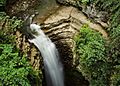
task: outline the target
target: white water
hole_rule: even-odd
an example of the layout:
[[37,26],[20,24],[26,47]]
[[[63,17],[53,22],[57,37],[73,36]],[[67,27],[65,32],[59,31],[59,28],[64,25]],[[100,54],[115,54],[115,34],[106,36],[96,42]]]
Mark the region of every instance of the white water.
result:
[[64,86],[64,81],[63,72],[63,68],[61,63],[59,59],[59,57],[58,50],[57,50],[55,45],[44,33],[40,28],[40,26],[35,24],[31,24],[30,27],[32,31],[36,31],[37,33],[37,35],[33,34],[34,37],[35,35],[35,38],[31,40],[28,40],[35,45],[39,50],[40,51],[43,58],[45,70],[45,74],[47,82],[47,86]]

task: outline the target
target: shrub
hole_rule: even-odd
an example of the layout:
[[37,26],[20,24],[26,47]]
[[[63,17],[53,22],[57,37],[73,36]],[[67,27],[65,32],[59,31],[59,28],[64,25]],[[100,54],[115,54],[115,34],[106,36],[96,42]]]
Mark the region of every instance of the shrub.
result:
[[16,29],[21,27],[22,25],[22,21],[17,19],[18,18],[14,17],[11,18],[4,13],[0,13],[0,21],[1,25],[0,32],[0,43],[9,43],[10,45],[10,43],[14,44],[15,42],[15,36],[14,31],[15,33]]
[[4,6],[6,4],[6,0],[0,0],[0,6]]
[[107,77],[108,65],[106,55],[105,42],[105,38],[104,40],[100,33],[96,32],[87,26],[83,26],[80,30],[79,34],[75,36],[74,41],[75,39],[76,45],[76,52],[78,55],[80,59],[80,64],[79,66],[83,75],[89,80],[90,84],[90,86],[106,86],[107,82]]
[[8,44],[0,44],[0,52],[1,50],[0,57],[0,84],[4,86],[4,85],[7,86],[30,86],[29,79],[28,81],[27,77],[29,73],[32,69],[24,56],[23,57],[19,57],[18,53],[13,51],[13,49],[14,49],[12,45]]
[[112,63],[117,64],[115,63],[120,63],[120,57],[119,59],[120,53],[120,43],[119,45],[120,41],[120,25],[118,26],[117,27],[112,29],[110,34],[111,40],[111,42],[109,46],[109,53],[112,60]]
[[39,85],[41,84],[41,80],[39,76],[40,76],[38,71],[34,71],[32,68],[32,66],[28,63],[27,58],[26,56],[20,54],[20,51],[16,48],[15,41],[15,34],[14,34],[17,28],[20,28],[22,24],[22,21],[17,19],[18,18],[14,17],[11,18],[4,13],[0,13],[0,21],[1,25],[0,32],[0,86],[29,86],[33,85],[37,86],[39,83]]
[[[107,46],[105,51],[107,52],[104,54],[102,53],[104,56],[101,58],[105,57],[108,59],[105,61],[104,62],[106,66],[106,70],[108,73],[107,69],[110,69],[109,70],[109,74],[110,74],[108,78],[110,79],[108,80],[110,85],[108,86],[116,86],[120,85],[120,77],[119,79],[120,73],[120,43],[119,45],[120,41],[120,0],[114,1],[116,0],[90,0],[90,4],[93,4],[99,12],[100,11],[104,11],[108,12],[109,17],[108,19],[109,23],[110,23],[108,28],[107,29],[109,36],[109,41],[108,46]],[[85,43],[78,42],[80,41],[78,40],[81,40],[81,31],[80,34],[79,34],[76,42],[80,43],[78,44],[77,43],[77,48],[75,49],[80,50],[76,52],[79,53],[80,59],[84,55],[86,55],[86,56],[84,57],[94,56],[91,53],[92,52],[94,51],[92,50],[94,50],[98,53],[100,53],[104,51],[102,50],[102,51],[98,49],[97,51],[97,49],[95,50],[93,46],[93,48],[90,47],[92,46],[88,44],[86,45],[87,41],[88,42],[90,41],[85,39],[87,38],[85,37],[90,38],[95,38],[91,35],[90,36],[85,36],[83,37],[85,41],[81,41]],[[95,40],[101,40],[100,38],[101,37],[95,36],[99,38],[96,39]],[[88,53],[89,50],[90,52],[91,50],[90,54],[87,55],[86,54],[86,52]],[[81,44],[83,45],[79,46],[81,48],[78,48],[78,46],[79,45]],[[93,45],[95,42],[93,39]],[[84,49],[85,45],[86,47],[88,48]],[[94,63],[98,64],[97,61]],[[98,55],[97,53],[95,59]],[[85,69],[83,67],[84,65],[81,68]],[[99,46],[97,45],[97,47],[101,47]],[[92,68],[96,70],[94,67]],[[95,31],[92,32],[96,33]],[[99,44],[101,44],[101,43],[100,41]],[[91,33],[90,31],[89,35]],[[103,46],[104,44],[104,43],[102,44]],[[94,62],[93,60],[92,64]],[[87,73],[89,71],[88,69]],[[86,62],[86,58],[85,58],[85,59]],[[99,69],[100,65],[98,68]],[[102,45],[101,48],[102,49]],[[85,53],[85,54],[82,54],[84,53]],[[109,64],[109,68],[108,66]]]

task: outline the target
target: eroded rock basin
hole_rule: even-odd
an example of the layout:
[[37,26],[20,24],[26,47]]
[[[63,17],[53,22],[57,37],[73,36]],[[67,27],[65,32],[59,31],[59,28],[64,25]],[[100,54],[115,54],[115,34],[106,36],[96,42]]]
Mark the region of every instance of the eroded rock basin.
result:
[[[76,61],[79,59],[73,54],[74,50],[74,45],[75,47],[74,41],[73,39],[75,35],[79,32],[80,27],[82,27],[82,25],[86,24],[93,29],[99,32],[103,35],[103,37],[107,38],[108,36],[108,35],[101,25],[99,24],[92,23],[81,11],[74,7],[70,6],[63,6],[55,5],[54,9],[46,10],[48,11],[44,13],[44,15],[39,14],[34,20],[34,22],[38,22],[36,23],[40,25],[42,24],[43,28],[42,28],[47,36],[55,43],[59,51],[60,56],[62,61],[64,65],[65,76],[65,80],[66,86],[87,86],[88,84],[88,82],[83,78],[79,78],[83,76],[79,73],[77,75],[73,73],[76,73],[75,69],[76,65]],[[70,82],[72,83],[69,83]]]
[[[93,29],[99,32],[103,35],[103,37],[107,38],[108,35],[101,25],[99,24],[92,23],[81,11],[76,8],[72,6],[65,6],[57,4],[55,0],[43,0],[45,1],[41,1],[41,3],[36,9],[39,13],[40,14],[36,16],[33,22],[34,23],[36,23],[42,26],[42,30],[44,30],[45,34],[55,43],[57,47],[63,64],[64,64],[65,78],[65,86],[88,86],[88,81],[85,80],[85,79],[79,71],[79,69],[77,69],[77,63],[76,63],[78,59],[74,53],[73,54],[75,44],[73,39],[75,35],[79,32],[80,27],[82,27],[82,25],[87,24]],[[18,37],[22,34],[17,33],[17,42],[18,48],[21,48],[21,52],[23,49],[23,51],[28,52],[30,59],[31,64],[32,64],[35,69],[41,69],[42,67],[42,62],[39,57],[40,55],[40,53],[38,53],[37,49],[33,46],[27,42],[25,42],[25,36],[22,36],[22,38]],[[22,49],[21,47],[22,44]],[[29,48],[31,49],[26,49]]]
[[34,21],[35,22],[39,23],[37,24],[41,24],[43,25],[43,29],[46,34],[47,35],[48,35],[57,46],[59,50],[59,52],[62,58],[63,62],[65,62],[65,64],[68,64],[72,66],[74,64],[75,58],[72,57],[74,56],[72,52],[73,52],[74,43],[73,38],[79,31],[80,27],[85,24],[86,24],[90,25],[88,26],[95,30],[99,32],[103,35],[103,37],[107,38],[108,35],[101,25],[93,23],[79,10],[77,8],[70,6],[69,7],[65,6],[56,6],[57,8],[52,11],[51,10],[49,16],[48,13],[47,14],[48,16],[42,16],[41,14],[36,17]]

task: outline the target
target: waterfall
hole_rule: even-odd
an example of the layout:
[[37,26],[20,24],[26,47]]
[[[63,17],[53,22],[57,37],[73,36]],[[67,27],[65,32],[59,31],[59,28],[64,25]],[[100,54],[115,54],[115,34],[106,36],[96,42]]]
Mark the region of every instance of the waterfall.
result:
[[45,73],[47,84],[47,86],[64,86],[64,81],[63,72],[63,68],[59,58],[59,54],[57,49],[56,48],[55,44],[48,38],[40,28],[40,26],[35,24],[31,24],[30,27],[31,31],[35,34],[32,35],[36,38],[32,39],[29,39],[29,42],[33,43],[39,50],[40,51],[43,58],[44,63]]

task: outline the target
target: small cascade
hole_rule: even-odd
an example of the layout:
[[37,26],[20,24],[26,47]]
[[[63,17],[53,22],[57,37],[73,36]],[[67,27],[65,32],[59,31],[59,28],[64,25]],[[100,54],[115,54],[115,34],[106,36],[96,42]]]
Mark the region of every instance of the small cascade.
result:
[[30,26],[31,32],[32,30],[33,35],[35,38],[28,41],[34,44],[39,50],[40,51],[43,58],[44,63],[45,73],[47,84],[47,86],[64,86],[64,81],[63,72],[63,68],[59,58],[59,54],[57,49],[56,48],[55,44],[48,38],[40,28],[40,26],[35,24],[31,24]]

